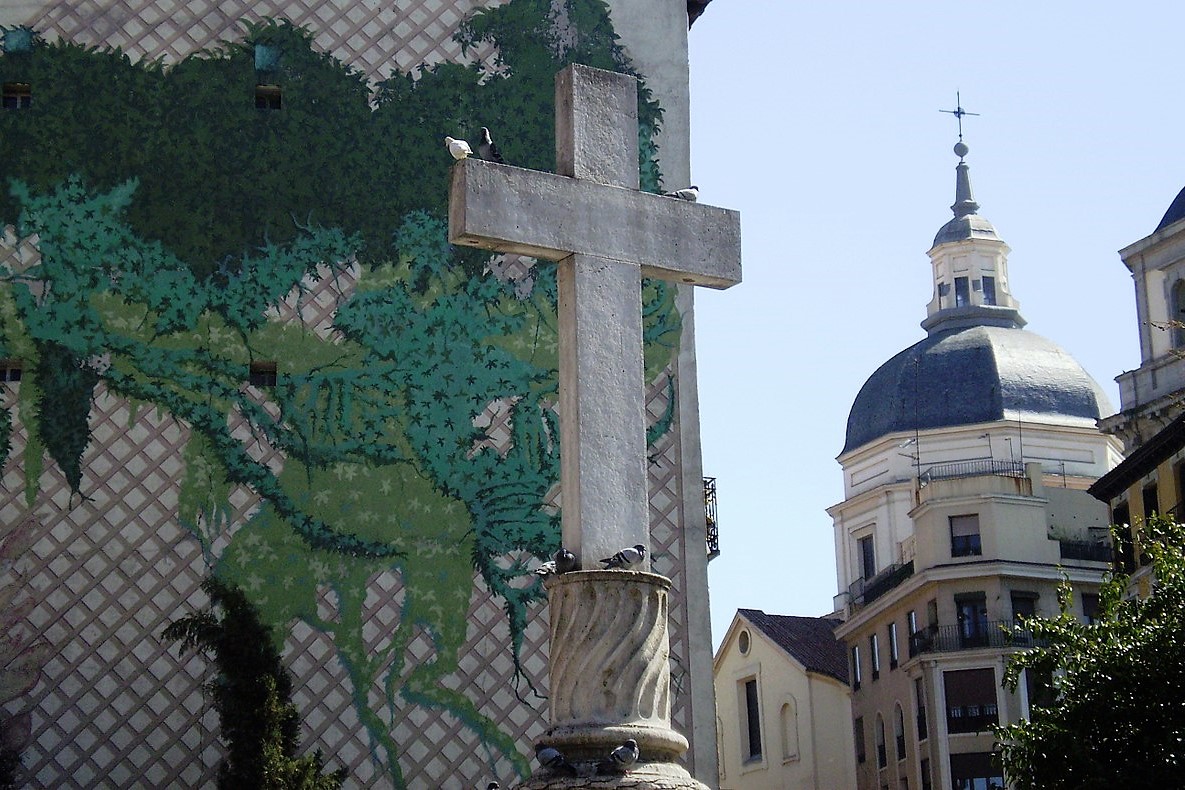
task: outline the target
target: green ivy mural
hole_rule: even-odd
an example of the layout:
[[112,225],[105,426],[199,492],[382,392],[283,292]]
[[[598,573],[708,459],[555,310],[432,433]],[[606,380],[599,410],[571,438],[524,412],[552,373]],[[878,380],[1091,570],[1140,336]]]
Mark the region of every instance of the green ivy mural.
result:
[[[359,74],[312,46],[310,33],[280,20],[247,26],[242,39],[175,64],[132,63],[122,52],[58,42],[0,58],[0,80],[32,85],[32,107],[0,113],[0,221],[37,245],[41,259],[30,268],[5,272],[0,290],[0,356],[21,359],[25,368],[16,413],[0,412],[0,444],[7,455],[14,420],[29,429],[22,465],[31,508],[46,456],[61,470],[74,493],[83,497],[89,408],[99,384],[134,403],[133,421],[149,409],[172,415],[190,428],[178,517],[200,543],[214,572],[242,588],[279,635],[296,617],[332,637],[352,681],[355,706],[396,787],[404,783],[392,727],[401,701],[447,711],[481,737],[491,763],[502,756],[526,775],[529,766],[513,740],[442,679],[457,669],[475,571],[504,604],[517,666],[529,610],[544,598],[529,559],[548,557],[559,545],[558,515],[543,504],[557,480],[555,281],[550,265],[515,283],[493,276],[489,254],[446,244],[449,159],[440,142],[445,133],[474,139],[479,125],[495,126],[506,161],[540,170],[553,167],[553,76],[567,61],[629,72],[601,0],[569,0],[570,35],[553,35],[550,0],[516,0],[471,17],[457,34],[465,48],[491,41],[498,53],[494,71],[448,63],[393,77],[372,88]],[[288,294],[351,271],[361,272],[350,296],[336,307],[333,336],[270,313]],[[672,287],[648,281],[643,292],[647,375],[652,382],[673,358],[681,329]],[[387,570],[399,573],[405,592],[399,620],[377,646],[363,636],[367,585]],[[662,111],[641,85],[639,159],[644,189],[660,189],[654,142]],[[493,448],[475,419],[495,402],[509,404],[513,444],[503,453]],[[232,524],[229,496],[235,486],[250,486],[265,504],[246,524]],[[407,647],[418,632],[430,635],[436,657],[418,666],[405,666]],[[255,361],[276,362],[275,386],[246,386],[248,367]],[[279,87],[280,107],[257,109],[254,92],[260,83]],[[281,452],[280,472],[251,452],[259,444]],[[318,599],[331,590],[337,616],[319,615]],[[670,428],[674,406],[648,433],[652,441]],[[367,697],[378,683],[384,704]],[[258,44],[276,58],[255,58]]]

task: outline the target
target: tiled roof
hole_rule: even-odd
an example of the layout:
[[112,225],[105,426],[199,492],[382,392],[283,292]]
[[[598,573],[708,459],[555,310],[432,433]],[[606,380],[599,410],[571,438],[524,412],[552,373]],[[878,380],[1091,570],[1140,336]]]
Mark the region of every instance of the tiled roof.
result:
[[756,609],[740,609],[738,613],[804,666],[807,671],[828,675],[846,684],[848,680],[848,662],[844,645],[835,638],[834,629],[840,621],[819,617],[772,615]]

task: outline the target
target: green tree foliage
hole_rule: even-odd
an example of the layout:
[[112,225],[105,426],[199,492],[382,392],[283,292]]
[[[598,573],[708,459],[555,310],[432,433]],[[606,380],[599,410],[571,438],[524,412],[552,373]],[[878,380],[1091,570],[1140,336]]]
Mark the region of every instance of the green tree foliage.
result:
[[1068,583],[1060,589],[1061,614],[1053,619],[1035,618],[1025,621],[1039,647],[1013,656],[1007,668],[1003,684],[1014,691],[1023,680],[1022,671],[1054,675],[1055,696],[1047,706],[1031,706],[1031,718],[997,730],[1001,761],[1009,778],[1021,790],[1097,790],[1120,787],[1143,788],[1180,787],[1185,771],[1185,527],[1153,516],[1144,525],[1142,547],[1149,557],[1155,580],[1147,597],[1126,598],[1130,577],[1117,573],[1108,577],[1101,588],[1099,617],[1092,625],[1077,621],[1070,612],[1071,594]]
[[292,681],[272,640],[271,629],[261,622],[257,612],[240,589],[211,577],[202,584],[211,601],[210,609],[197,611],[170,624],[161,636],[180,643],[181,652],[196,651],[212,659],[218,674],[206,687],[218,716],[227,754],[219,770],[219,787],[228,790],[252,787],[267,790],[336,790],[345,778],[344,769],[327,776],[321,775],[323,763],[320,753],[298,758],[296,754],[299,744],[299,719],[291,701]]

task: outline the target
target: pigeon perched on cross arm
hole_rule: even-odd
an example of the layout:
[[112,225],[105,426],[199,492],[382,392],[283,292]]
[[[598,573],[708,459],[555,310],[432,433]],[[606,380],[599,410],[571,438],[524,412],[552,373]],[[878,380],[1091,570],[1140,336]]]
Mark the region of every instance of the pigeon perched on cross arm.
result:
[[452,138],[451,136],[446,136],[444,140],[447,149],[454,159],[461,160],[466,158],[473,153],[469,144],[464,140]]
[[605,569],[629,569],[640,564],[645,558],[647,551],[646,547],[641,544],[636,544],[635,546],[624,549],[618,552],[611,557],[600,560]]
[[664,196],[675,198],[692,202],[696,202],[698,198],[698,187],[694,185],[685,188],[664,193]]
[[481,127],[480,130],[481,137],[478,148],[479,156],[484,160],[493,161],[500,164],[505,164],[504,160],[497,146],[492,140],[488,127]]

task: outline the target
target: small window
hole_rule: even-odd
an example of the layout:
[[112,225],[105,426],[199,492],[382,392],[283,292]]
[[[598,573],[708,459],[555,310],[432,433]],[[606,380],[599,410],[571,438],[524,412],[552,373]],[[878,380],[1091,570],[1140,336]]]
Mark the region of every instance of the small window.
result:
[[255,95],[255,105],[257,109],[264,110],[280,110],[282,105],[282,94],[281,89],[278,85],[270,84],[261,84],[256,86]]
[[1158,488],[1156,483],[1152,483],[1144,488],[1142,492],[1142,500],[1145,520],[1160,510],[1158,499]]
[[983,304],[988,305],[997,305],[995,277],[987,276],[982,277],[982,286]]
[[903,710],[899,704],[895,706],[894,717],[894,727],[895,739],[896,759],[899,761],[906,759],[906,742],[904,718]]
[[951,540],[951,557],[972,556],[978,556],[982,554],[978,515],[974,514],[949,517]]
[[890,670],[896,669],[899,663],[899,651],[897,629],[897,624],[895,621],[888,624],[888,641],[890,656]]
[[862,717],[855,717],[853,723],[856,758],[858,763],[864,763],[866,759],[865,729]]
[[1170,327],[1174,348],[1180,348],[1185,347],[1185,280],[1177,280],[1172,287],[1170,295],[1171,304]]
[[872,534],[858,539],[858,546],[862,577],[866,580],[871,579],[876,575],[876,569],[874,539]]
[[1,101],[3,109],[27,109],[31,107],[31,87],[30,83],[13,82],[3,83],[2,90],[2,97]]
[[256,387],[274,387],[278,384],[277,364],[273,361],[259,361],[251,363],[248,378],[248,383]]
[[922,759],[920,764],[921,784],[922,790],[932,790],[932,783],[929,759]]
[[742,630],[738,637],[738,646],[739,650],[742,655],[747,655],[751,647],[750,636],[749,632],[746,630]]
[[1011,603],[1013,616],[1013,620],[1018,624],[1025,619],[1033,617],[1036,613],[1036,607],[1038,596],[1036,593],[1020,591],[1013,591],[1011,594]]
[[1082,593],[1081,598],[1084,619],[1086,623],[1091,624],[1095,623],[1098,619],[1099,607],[1099,595],[1092,593]]
[[928,730],[927,709],[925,696],[924,683],[923,678],[918,678],[914,680],[915,687],[916,709],[916,723],[918,742],[928,739]]
[[0,382],[20,382],[22,375],[22,364],[21,360],[15,359],[0,359]]
[[882,716],[878,713],[876,719],[876,729],[875,733],[877,754],[877,762],[878,768],[885,768],[887,765],[887,753],[884,722]]
[[861,686],[862,678],[860,658],[859,650],[858,646],[853,646],[850,652],[851,660],[852,682],[852,686],[854,690],[859,690]]
[[970,298],[969,279],[966,277],[954,277],[955,297],[955,307],[964,307],[970,305]]
[[869,636],[869,647],[871,659],[872,678],[874,681],[878,679],[880,675],[879,642],[877,634],[874,633]]

